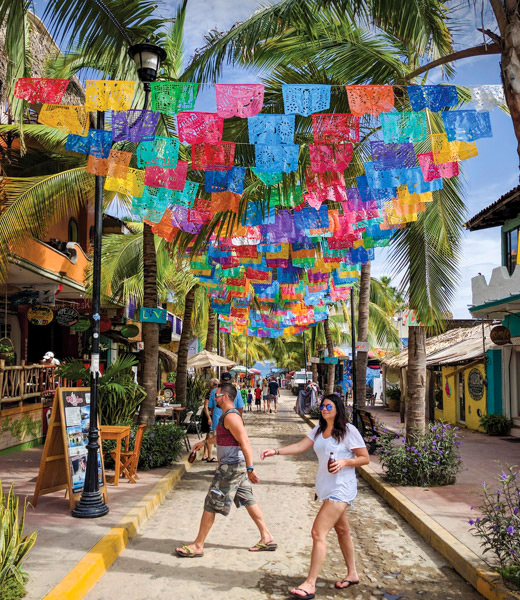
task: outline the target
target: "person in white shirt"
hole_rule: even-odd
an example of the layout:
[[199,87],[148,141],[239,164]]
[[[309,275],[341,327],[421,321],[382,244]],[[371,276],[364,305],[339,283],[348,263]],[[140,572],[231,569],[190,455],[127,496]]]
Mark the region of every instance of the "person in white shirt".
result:
[[59,360],[55,358],[55,356],[53,352],[50,351],[45,353],[42,360],[43,360],[45,364],[55,365],[56,366],[60,365],[60,361]]
[[[324,397],[320,407],[321,413],[319,424],[306,436],[300,442],[276,449],[262,450],[261,459],[276,455],[292,455],[301,453],[313,447],[319,461],[315,487],[317,498],[322,501],[322,505],[315,519],[312,530],[313,545],[310,568],[306,580],[298,587],[289,591],[293,598],[309,600],[315,597],[316,582],[326,556],[326,541],[328,533],[334,528],[346,563],[348,574],[344,579],[335,583],[336,589],[343,589],[359,583],[359,577],[356,569],[354,551],[346,509],[353,501],[357,494],[357,484],[355,467],[369,464],[369,455],[362,437],[357,428],[347,422],[345,406],[337,394],[329,394]],[[331,452],[335,459],[329,471],[328,463]]]

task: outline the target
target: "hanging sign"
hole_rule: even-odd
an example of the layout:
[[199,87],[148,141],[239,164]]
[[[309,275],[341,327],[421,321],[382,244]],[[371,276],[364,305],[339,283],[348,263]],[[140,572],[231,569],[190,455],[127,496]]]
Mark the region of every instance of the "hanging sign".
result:
[[478,401],[482,399],[484,395],[484,388],[485,384],[480,369],[474,368],[469,371],[468,377],[468,388],[470,396],[476,401]]
[[41,305],[37,305],[30,308],[27,313],[27,318],[29,322],[34,325],[43,326],[47,325],[53,320],[54,316],[52,309],[46,306]]
[[320,362],[320,361],[319,357],[311,357],[310,359],[310,363],[313,364],[319,364]]
[[355,347],[356,351],[361,352],[369,352],[370,348],[370,346],[369,342],[356,342]]
[[497,345],[504,345],[510,343],[512,343],[511,338],[511,331],[506,327],[501,325],[493,328],[490,332],[490,337],[492,342]]
[[85,316],[81,316],[75,324],[71,326],[71,331],[76,332],[83,332],[89,329],[91,324],[89,317]]
[[337,364],[338,362],[338,357],[328,357],[328,356],[323,359],[325,364]]
[[136,337],[139,333],[140,331],[138,325],[134,325],[130,324],[132,325],[126,325],[121,328],[120,333],[123,337],[127,338],[131,338]]
[[139,318],[140,322],[156,323],[166,323],[167,319],[167,313],[166,309],[159,308],[141,307],[140,312]]
[[55,319],[58,324],[62,326],[71,326],[77,323],[79,319],[79,314],[76,309],[69,307],[65,306],[58,308],[55,312]]

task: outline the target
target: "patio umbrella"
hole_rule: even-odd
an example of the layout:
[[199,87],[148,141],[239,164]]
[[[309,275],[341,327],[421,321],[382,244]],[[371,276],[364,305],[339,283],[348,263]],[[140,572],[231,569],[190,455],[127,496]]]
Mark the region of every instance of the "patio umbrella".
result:
[[204,350],[188,359],[187,366],[189,368],[221,367],[229,367],[235,365],[234,362],[218,355],[205,350]]
[[237,365],[232,368],[231,371],[240,372],[244,372],[244,373],[248,371],[245,366]]
[[261,374],[261,371],[257,369],[253,368],[249,368],[248,371],[249,373],[257,375]]

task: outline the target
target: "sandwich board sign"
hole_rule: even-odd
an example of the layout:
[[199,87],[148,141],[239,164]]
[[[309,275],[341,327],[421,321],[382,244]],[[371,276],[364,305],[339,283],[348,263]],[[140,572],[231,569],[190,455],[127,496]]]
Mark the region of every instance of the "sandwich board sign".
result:
[[[90,388],[62,388],[56,390],[44,448],[32,503],[36,507],[39,496],[48,494],[65,489],[68,494],[70,508],[74,508],[81,495],[84,486],[87,460],[87,449],[90,414]],[[107,503],[107,496],[103,457],[101,451],[98,455],[98,468],[99,486]]]

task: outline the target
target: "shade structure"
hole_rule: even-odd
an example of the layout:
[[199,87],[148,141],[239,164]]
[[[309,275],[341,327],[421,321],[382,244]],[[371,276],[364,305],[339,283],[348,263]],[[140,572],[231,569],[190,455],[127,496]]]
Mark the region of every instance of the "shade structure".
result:
[[235,365],[231,370],[231,371],[240,372],[247,372],[248,370],[245,366],[239,365]]
[[262,372],[257,369],[253,368],[249,368],[248,371],[249,373],[257,375],[262,374],[260,373]]
[[232,361],[218,355],[205,350],[204,350],[188,359],[187,367],[190,368],[221,367],[230,367],[236,364]]

